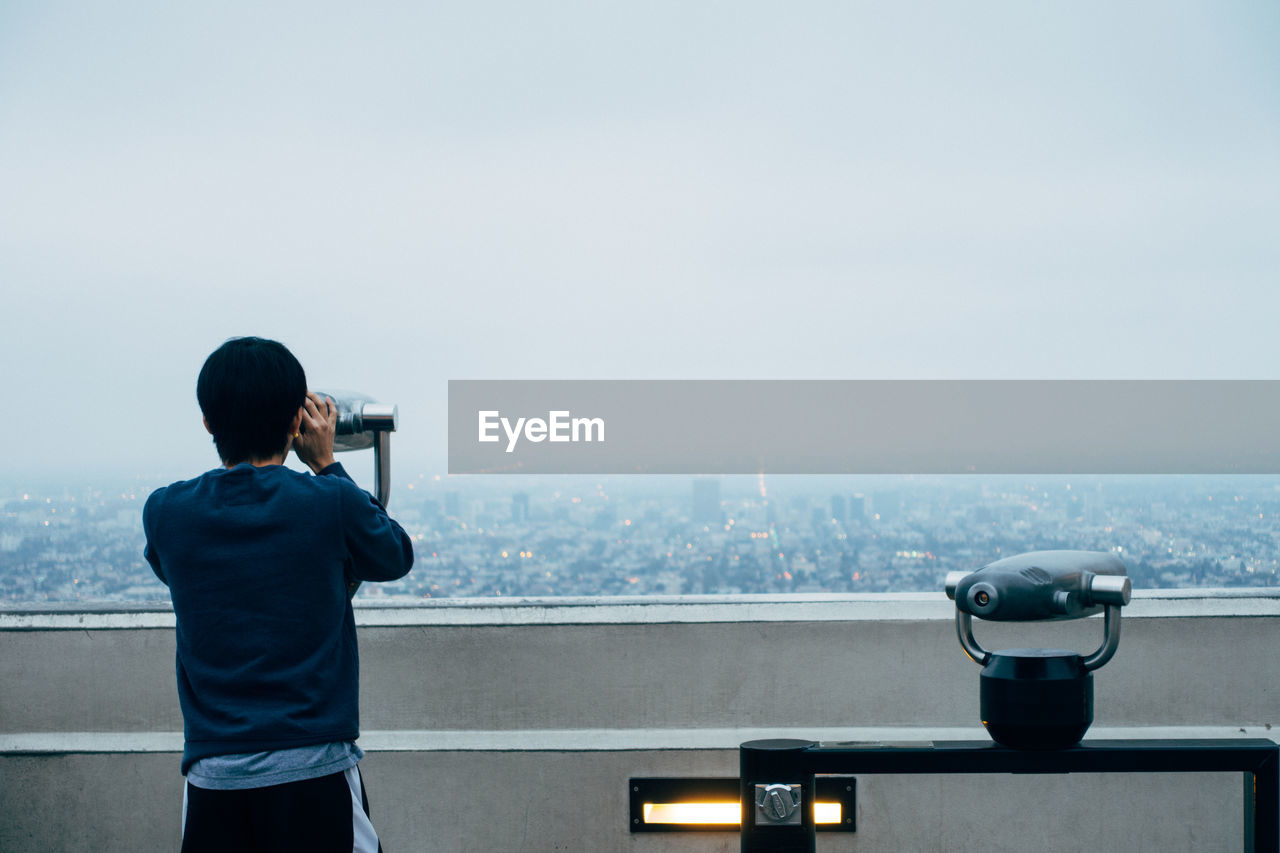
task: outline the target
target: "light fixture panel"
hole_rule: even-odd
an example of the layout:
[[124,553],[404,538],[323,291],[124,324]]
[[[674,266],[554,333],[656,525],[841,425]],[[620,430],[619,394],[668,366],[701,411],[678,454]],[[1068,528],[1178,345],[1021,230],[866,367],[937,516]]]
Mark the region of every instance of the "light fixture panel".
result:
[[[739,779],[732,777],[644,777],[629,779],[630,831],[634,833],[699,831],[736,832],[740,830],[743,808],[740,798]],[[816,776],[817,801],[814,805],[816,830],[820,832],[854,832],[855,828],[856,778],[848,775]]]

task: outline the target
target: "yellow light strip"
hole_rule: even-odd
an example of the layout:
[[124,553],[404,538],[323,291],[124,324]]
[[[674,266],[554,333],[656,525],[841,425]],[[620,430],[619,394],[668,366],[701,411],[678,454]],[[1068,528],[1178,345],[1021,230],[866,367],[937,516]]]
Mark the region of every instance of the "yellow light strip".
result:
[[[726,802],[643,803],[643,819],[646,824],[683,825],[741,825],[741,803],[734,801]],[[842,820],[842,805],[838,802],[816,802],[815,807],[815,824],[840,824]]]
[[741,824],[741,803],[733,802],[644,803],[643,810],[645,824]]
[[820,801],[815,803],[815,824],[841,824],[842,820],[842,804],[839,802],[822,802]]

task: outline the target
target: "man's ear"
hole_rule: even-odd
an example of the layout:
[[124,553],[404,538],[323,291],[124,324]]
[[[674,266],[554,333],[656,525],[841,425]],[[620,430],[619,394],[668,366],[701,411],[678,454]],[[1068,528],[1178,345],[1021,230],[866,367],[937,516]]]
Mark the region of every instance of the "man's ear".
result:
[[202,420],[204,427],[208,433],[212,435],[213,432],[206,417],[202,417]]
[[291,423],[289,431],[290,437],[300,432],[300,428],[303,416],[303,409],[300,408]]

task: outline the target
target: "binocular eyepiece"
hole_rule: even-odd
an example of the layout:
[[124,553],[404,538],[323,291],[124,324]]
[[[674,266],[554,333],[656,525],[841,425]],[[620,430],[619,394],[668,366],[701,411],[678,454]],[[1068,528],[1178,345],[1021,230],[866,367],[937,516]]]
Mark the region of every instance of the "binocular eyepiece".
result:
[[394,432],[398,425],[398,407],[394,404],[380,403],[365,395],[354,392],[337,390],[329,391],[319,390],[317,394],[331,398],[338,410],[338,419],[335,430],[334,450],[338,452],[365,449],[375,444],[375,437],[378,432]]

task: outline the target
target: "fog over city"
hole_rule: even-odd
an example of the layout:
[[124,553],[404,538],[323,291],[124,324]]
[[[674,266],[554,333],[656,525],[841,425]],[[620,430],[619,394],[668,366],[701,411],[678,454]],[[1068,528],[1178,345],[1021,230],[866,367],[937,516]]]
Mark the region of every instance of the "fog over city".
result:
[[[1136,588],[1276,586],[1280,558],[1280,477],[924,477],[526,477],[514,486],[509,478],[421,476],[399,481],[392,511],[415,542],[416,568],[400,582],[362,586],[360,599],[403,601],[476,596],[655,595],[940,591],[947,571],[972,570],[1011,553],[1059,548],[1110,551],[1121,557]],[[150,487],[142,482],[122,491],[90,486],[22,493],[0,505],[0,607],[22,607],[74,602],[164,602],[168,593],[142,559],[140,508]]]
[[[227,337],[251,334],[280,339],[299,356],[313,385],[357,389],[400,406],[391,508],[424,535],[511,516],[513,495],[528,493],[530,530],[597,522],[559,516],[553,495],[515,477],[453,486],[460,514],[425,507],[418,483],[444,482],[448,379],[1277,378],[1280,250],[1280,8],[1272,3],[1017,4],[718,3],[219,4],[211,7],[129,0],[105,5],[17,1],[0,7],[0,359],[7,413],[0,421],[4,505],[100,490],[110,497],[196,475],[218,463],[193,395],[201,361]],[[872,488],[818,483],[774,510],[821,551],[811,512],[837,495],[866,494],[869,517],[841,521],[850,537],[875,536]],[[1107,502],[1107,512],[1174,525],[1182,510],[1177,493]],[[987,496],[997,523],[1020,488],[957,483],[937,490],[938,531],[959,493]],[[373,484],[368,453],[342,459],[365,488]],[[1204,537],[1188,547],[1214,564],[1232,556]],[[725,520],[756,512],[725,487]],[[1078,517],[1058,496],[1053,530]],[[703,556],[732,560],[737,545],[720,543]],[[687,477],[661,487],[691,502]],[[674,543],[686,521],[662,517]],[[645,548],[665,555],[667,532]]]

